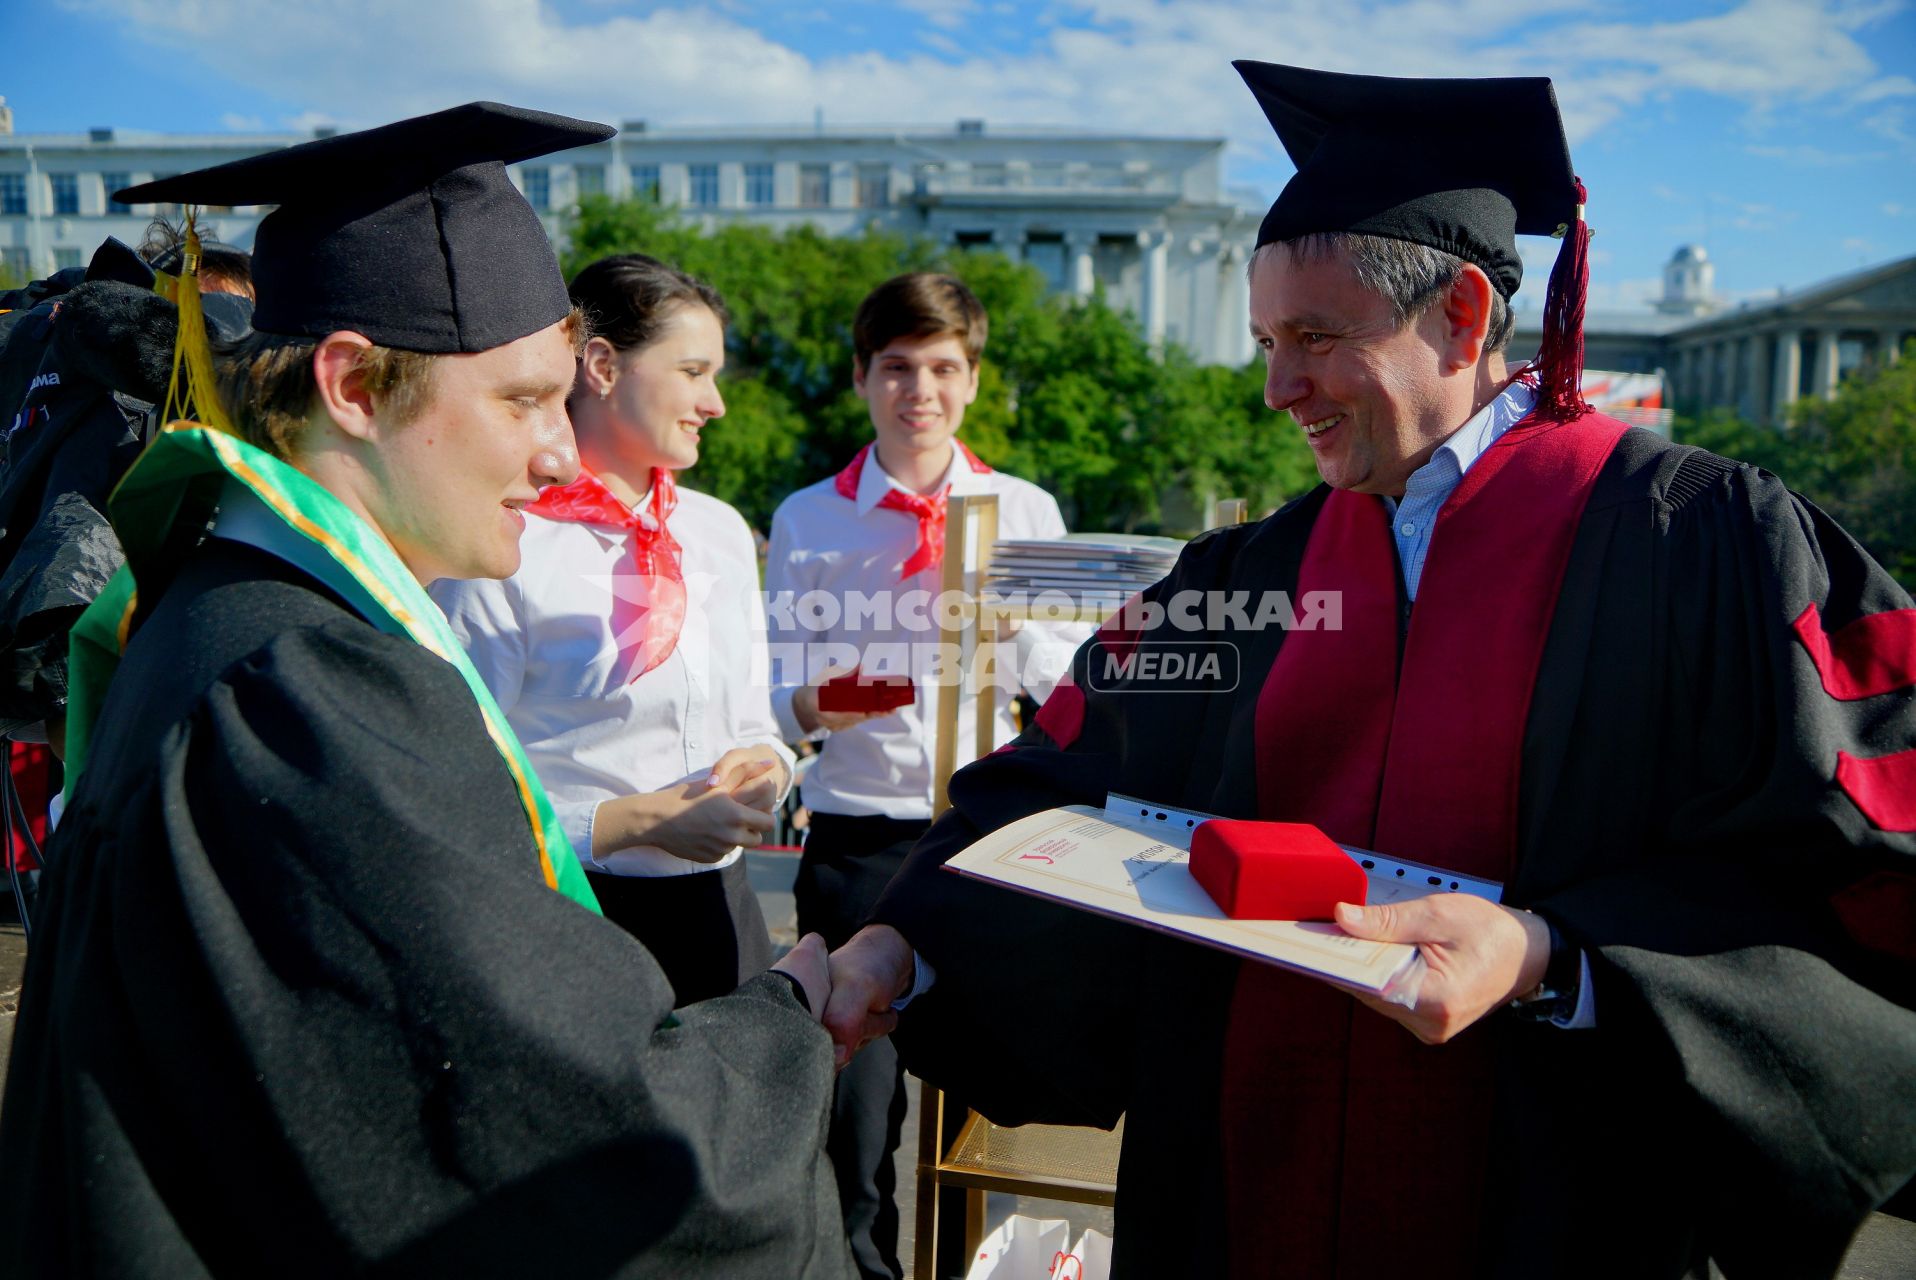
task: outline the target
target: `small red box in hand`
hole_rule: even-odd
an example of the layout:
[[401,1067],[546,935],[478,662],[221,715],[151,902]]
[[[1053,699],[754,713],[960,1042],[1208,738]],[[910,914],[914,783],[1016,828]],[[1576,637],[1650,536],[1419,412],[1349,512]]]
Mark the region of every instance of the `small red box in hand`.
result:
[[1198,824],[1192,836],[1189,865],[1193,875],[1229,918],[1253,920],[1329,920],[1336,902],[1366,903],[1368,876],[1355,859],[1312,824],[1214,819]]
[[854,672],[831,679],[819,687],[818,706],[822,712],[888,712],[915,702],[915,690],[912,680],[906,676],[867,676]]

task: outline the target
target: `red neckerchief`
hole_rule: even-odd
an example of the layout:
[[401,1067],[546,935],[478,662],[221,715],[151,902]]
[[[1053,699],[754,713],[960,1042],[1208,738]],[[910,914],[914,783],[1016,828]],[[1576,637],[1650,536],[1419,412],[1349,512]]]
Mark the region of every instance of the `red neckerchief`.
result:
[[[1384,503],[1374,496],[1332,493],[1311,530],[1296,589],[1342,592],[1342,630],[1296,631],[1286,637],[1259,696],[1255,731],[1260,818],[1314,822],[1338,841],[1500,881],[1509,879],[1518,854],[1518,784],[1530,701],[1570,551],[1594,481],[1625,427],[1592,414],[1570,425],[1533,416],[1511,429],[1476,462],[1442,509],[1399,665],[1398,568]],[[1434,1049],[1326,984],[1249,962],[1241,967],[1227,1028],[1222,1104],[1231,1255],[1246,1274],[1319,1280],[1409,1273],[1434,1280],[1475,1275],[1490,1122],[1495,1026],[1474,1027],[1454,1042]],[[1388,1150],[1390,1167],[1420,1173],[1414,1204],[1378,1212],[1375,1155]]]
[[[900,578],[905,580],[924,570],[939,567],[943,559],[948,486],[935,495],[923,496],[888,487],[878,506],[912,515],[918,522],[917,542],[912,553],[903,563]],[[856,501],[863,469],[873,446],[867,443],[837,476],[835,482],[837,493],[849,500]],[[953,440],[954,445],[975,473],[988,475],[992,469],[975,456],[963,443]]]
[[[577,479],[569,485],[546,488],[526,510],[555,521],[590,524],[627,530],[631,544],[632,568],[615,576],[612,588],[613,629],[621,660],[629,669],[628,683],[667,660],[674,650],[686,616],[687,600],[681,565],[681,547],[670,534],[667,523],[677,504],[676,486],[670,470],[653,468],[649,498],[641,502],[639,513],[627,507],[598,477],[582,467]],[[633,586],[621,587],[628,575]]]

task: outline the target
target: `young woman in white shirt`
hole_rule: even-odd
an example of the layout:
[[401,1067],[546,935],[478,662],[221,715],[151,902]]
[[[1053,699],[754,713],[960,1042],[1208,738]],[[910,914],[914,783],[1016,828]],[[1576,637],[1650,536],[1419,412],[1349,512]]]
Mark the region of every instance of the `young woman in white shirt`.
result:
[[522,567],[510,580],[441,581],[432,591],[517,733],[548,790],[606,914],[648,946],[670,977],[681,1005],[725,993],[772,962],[766,926],[748,881],[741,846],[756,845],[769,832],[793,773],[793,758],[781,741],[763,676],[763,617],[754,538],[739,512],[713,497],[677,487],[675,475],[698,461],[700,433],[725,412],[716,378],[724,364],[725,307],[711,287],[648,256],[619,254],[588,266],[572,281],[571,294],[593,322],[569,404],[583,466],[580,479],[527,508]]

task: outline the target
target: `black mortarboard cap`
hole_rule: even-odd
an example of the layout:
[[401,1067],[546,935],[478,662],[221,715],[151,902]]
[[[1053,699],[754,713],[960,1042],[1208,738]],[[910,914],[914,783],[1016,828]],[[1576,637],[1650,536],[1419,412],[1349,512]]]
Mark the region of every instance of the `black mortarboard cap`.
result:
[[364,131],[319,140],[136,186],[115,194],[125,202],[279,206],[258,225],[251,258],[257,299],[252,325],[263,333],[316,338],[343,329],[358,332],[380,345],[423,353],[479,352],[524,337],[561,320],[572,306],[543,225],[505,173],[506,164],[607,139],[616,131],[609,126],[495,103],[478,102]]
[[1573,171],[1552,83],[1547,78],[1425,79],[1356,75],[1241,60],[1234,62],[1297,168],[1260,225],[1257,246],[1316,233],[1350,233],[1391,238],[1435,248],[1479,266],[1507,300],[1522,282],[1522,263],[1514,240],[1517,234],[1567,237],[1546,301],[1545,345],[1539,363],[1549,397],[1575,402],[1581,363],[1581,323],[1587,268],[1582,188]]

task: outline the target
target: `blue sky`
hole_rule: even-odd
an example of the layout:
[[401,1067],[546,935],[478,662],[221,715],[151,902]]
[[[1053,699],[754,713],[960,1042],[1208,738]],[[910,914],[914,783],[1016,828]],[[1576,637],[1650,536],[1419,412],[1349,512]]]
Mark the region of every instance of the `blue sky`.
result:
[[[1331,5],[1299,0],[1025,0],[896,0],[892,3],[768,4],[731,0],[703,5],[601,0],[0,0],[1,87],[21,132],[69,131],[97,125],[198,132],[368,125],[482,96],[610,120],[638,117],[664,123],[804,123],[820,108],[828,121],[944,123],[959,119],[1227,137],[1229,181],[1275,195],[1290,168],[1227,62],[1237,56],[1388,75],[1548,74],[1556,80],[1578,169],[1592,193],[1593,306],[1639,306],[1678,243],[1703,242],[1718,265],[1718,291],[1741,299],[1916,252],[1916,14],[1909,0],[1671,0],[1649,3],[1578,0],[1373,0]],[[1495,146],[1494,134],[1460,121],[1460,142]],[[1525,246],[1543,265],[1556,245]]]

